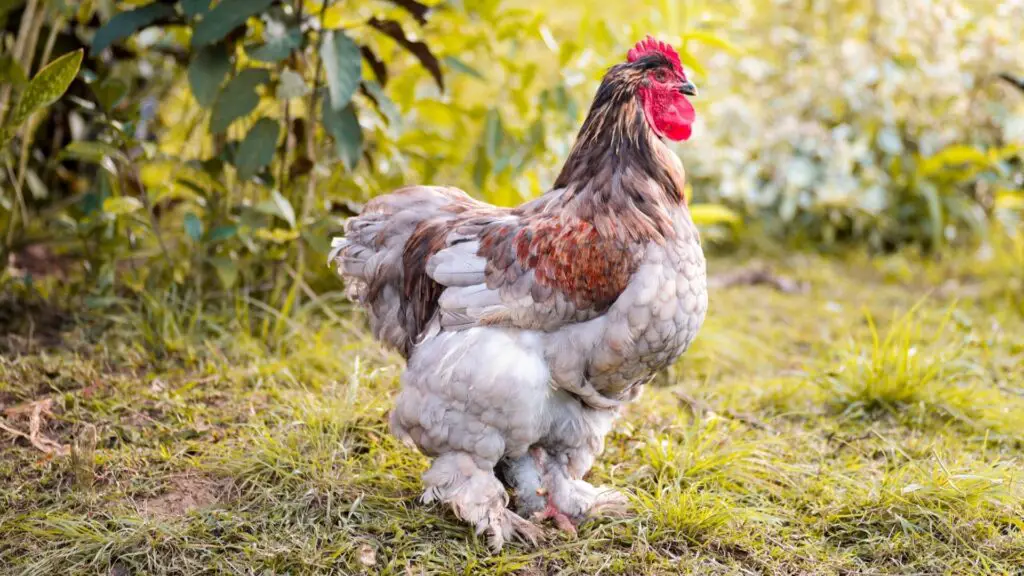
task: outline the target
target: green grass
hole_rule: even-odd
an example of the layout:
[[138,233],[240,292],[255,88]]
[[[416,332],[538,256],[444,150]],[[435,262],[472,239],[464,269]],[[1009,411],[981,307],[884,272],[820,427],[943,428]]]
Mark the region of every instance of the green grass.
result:
[[[416,503],[426,459],[388,436],[386,418],[402,367],[367,336],[359,316],[331,296],[308,304],[296,317],[200,314],[165,295],[101,320],[87,316],[56,319],[51,307],[6,301],[0,314],[22,318],[0,344],[0,417],[5,426],[28,434],[33,402],[52,401],[39,418],[39,433],[69,448],[69,455],[47,455],[23,438],[0,429],[0,574],[671,574],[1022,574],[1024,560],[1024,314],[1004,285],[1019,278],[1018,266],[979,266],[968,259],[927,263],[911,258],[825,260],[799,254],[773,263],[776,269],[809,285],[804,294],[783,294],[758,285],[715,290],[706,326],[692,350],[627,410],[608,438],[607,449],[592,473],[595,482],[619,486],[633,499],[632,517],[585,524],[575,539],[554,532],[539,550],[513,544],[497,556],[446,510]],[[744,264],[715,260],[712,272]]]

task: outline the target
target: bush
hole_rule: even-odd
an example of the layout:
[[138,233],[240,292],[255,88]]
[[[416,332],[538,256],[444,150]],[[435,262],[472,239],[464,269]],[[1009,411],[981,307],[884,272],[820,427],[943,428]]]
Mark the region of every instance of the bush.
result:
[[[778,235],[799,235],[817,243],[864,242],[878,249],[913,243],[937,248],[950,242],[984,239],[994,226],[1013,229],[1018,222],[1024,176],[1020,155],[1024,141],[1024,95],[997,77],[1002,72],[1023,72],[1019,58],[1024,48],[1024,4],[1009,2],[839,0],[825,3],[790,0],[728,2],[732,16],[715,23],[728,28],[738,47],[735,53],[708,54],[710,96],[689,162],[697,190],[742,206]],[[705,7],[710,14],[727,10],[719,2]]]

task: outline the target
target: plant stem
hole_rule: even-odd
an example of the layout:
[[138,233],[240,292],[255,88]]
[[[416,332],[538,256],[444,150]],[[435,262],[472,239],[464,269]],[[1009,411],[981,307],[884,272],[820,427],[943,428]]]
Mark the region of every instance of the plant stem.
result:
[[[309,160],[315,165],[315,125],[313,120],[320,91],[320,78],[323,66],[323,62],[320,53],[323,43],[323,25],[325,13],[330,4],[330,0],[325,0],[321,8],[319,16],[320,26],[316,51],[316,64],[313,79],[313,89],[310,95],[307,111],[306,147]],[[300,209],[300,222],[308,215],[310,198],[316,193],[317,175],[315,169],[310,172],[307,184],[307,192]]]
[[[331,4],[331,0],[324,0],[319,13],[319,29],[316,52],[316,63],[313,80],[313,89],[310,95],[307,111],[306,147],[309,158],[314,167],[310,172],[308,177],[306,193],[299,210],[299,216],[295,224],[301,227],[308,216],[317,188],[317,173],[315,167],[315,125],[313,121],[320,89],[320,78],[323,66],[323,61],[320,55],[323,43],[323,25],[326,12]],[[301,237],[297,238],[296,267],[300,274],[305,271],[305,245]],[[296,291],[297,284],[295,284],[290,292],[289,303],[295,298],[300,297]]]
[[127,168],[122,166],[118,171],[121,181],[121,194],[125,195],[125,189],[126,179],[124,175],[124,170],[128,169],[132,170],[131,176],[133,180],[137,185],[140,192],[139,196],[148,215],[150,223],[155,237],[168,266],[173,270],[174,264],[161,232],[158,221],[155,214],[146,189],[142,184],[141,179],[134,171],[134,168]]
[[[38,0],[28,0],[22,14],[22,18],[19,26],[18,35],[11,53],[11,56],[14,61],[20,63],[23,57],[24,49],[32,25],[35,19],[35,12],[38,4]],[[2,124],[6,110],[6,106],[13,90],[13,86],[8,83],[0,91],[0,124]],[[26,69],[26,74],[30,73]]]
[[[33,73],[33,65],[35,58],[36,47],[38,43],[42,27],[47,17],[48,7],[43,4],[36,13],[26,40],[27,44],[23,47],[22,58],[23,69],[30,78]],[[41,69],[45,63],[45,59],[39,62]]]
[[[283,144],[283,154],[280,161],[278,181],[278,185],[283,191],[286,187],[288,178],[288,161],[293,152],[294,144],[292,133],[291,98],[285,100],[284,105],[284,118],[285,136]],[[295,0],[293,6],[295,12],[296,20],[301,24],[303,16],[303,0]],[[298,58],[293,51],[289,59],[290,62],[294,68]]]
[[18,201],[11,212],[2,252],[0,252],[0,266],[6,268],[7,262],[6,263],[7,256],[14,245],[15,233],[19,217],[23,228],[26,217],[27,207],[24,199],[23,188],[16,178],[14,170],[9,157],[5,157],[4,160],[9,180],[11,180]]
[[47,40],[41,57],[40,64],[42,66],[49,61],[49,59],[52,54],[58,34],[62,29],[66,22],[66,18],[63,14],[59,14],[51,25],[51,26]]
[[[27,122],[20,128],[21,136],[21,151],[18,167],[18,185],[23,187],[27,174],[28,162],[35,129],[40,117],[38,112],[28,118]],[[30,33],[28,43],[23,54],[24,68],[27,75],[31,75],[34,56],[42,26],[47,17],[47,9],[45,5],[38,13]],[[56,38],[56,33],[63,25],[63,18],[59,17],[54,22],[39,65],[41,69],[46,64]],[[27,223],[27,214],[23,214],[23,217]]]

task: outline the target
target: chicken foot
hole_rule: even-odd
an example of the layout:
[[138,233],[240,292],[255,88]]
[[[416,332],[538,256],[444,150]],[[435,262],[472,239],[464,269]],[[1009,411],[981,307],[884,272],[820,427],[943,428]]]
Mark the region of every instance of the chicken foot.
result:
[[622,516],[628,511],[628,501],[620,492],[608,487],[596,487],[585,481],[570,474],[567,453],[556,457],[540,446],[533,446],[526,455],[506,463],[504,477],[514,490],[517,510],[520,516],[539,522],[550,519],[558,529],[575,535],[577,526],[585,519],[606,516]]
[[439,501],[450,505],[459,518],[475,526],[477,534],[487,534],[489,547],[495,552],[501,549],[506,541],[516,538],[534,545],[544,536],[540,528],[507,508],[509,497],[504,487],[494,474],[492,466],[481,465],[469,454],[458,452],[452,452],[440,456],[434,460],[430,469],[422,476],[426,489],[421,498],[424,503]]

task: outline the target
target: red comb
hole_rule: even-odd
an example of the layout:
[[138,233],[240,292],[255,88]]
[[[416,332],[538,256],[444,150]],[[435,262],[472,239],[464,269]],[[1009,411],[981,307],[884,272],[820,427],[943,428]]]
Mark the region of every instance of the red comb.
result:
[[668,58],[678,72],[683,73],[682,65],[678,54],[673,47],[664,42],[661,42],[649,35],[645,39],[637,43],[635,47],[628,52],[627,60],[632,63],[644,55],[653,52],[657,52],[662,54]]

